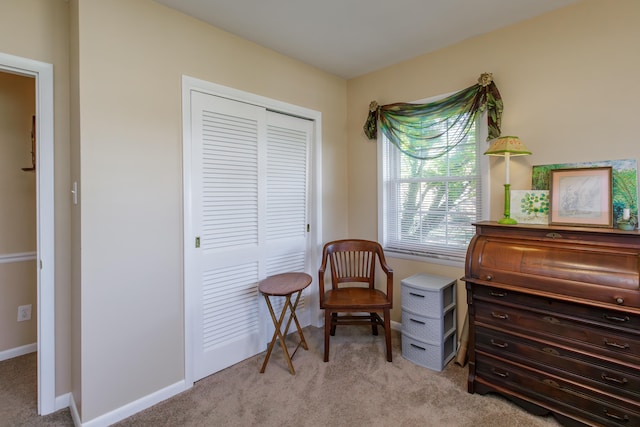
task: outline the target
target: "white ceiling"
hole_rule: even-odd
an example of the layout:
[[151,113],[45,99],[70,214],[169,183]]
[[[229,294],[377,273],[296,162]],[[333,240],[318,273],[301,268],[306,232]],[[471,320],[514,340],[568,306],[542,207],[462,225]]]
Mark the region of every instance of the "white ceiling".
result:
[[461,41],[577,2],[582,0],[201,0],[155,0],[160,3],[195,17],[236,35],[341,77],[352,78],[456,43]]

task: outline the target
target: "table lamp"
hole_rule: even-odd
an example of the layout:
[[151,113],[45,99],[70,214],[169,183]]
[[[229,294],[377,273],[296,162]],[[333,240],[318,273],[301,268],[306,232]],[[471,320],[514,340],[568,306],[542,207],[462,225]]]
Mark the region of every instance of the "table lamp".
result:
[[532,154],[520,139],[516,136],[503,136],[492,140],[490,148],[484,153],[484,155],[505,157],[505,162],[506,178],[504,186],[505,190],[504,211],[504,217],[497,222],[501,224],[517,224],[516,220],[510,218],[510,190],[509,177],[510,173],[509,169],[510,159],[511,156],[522,156]]

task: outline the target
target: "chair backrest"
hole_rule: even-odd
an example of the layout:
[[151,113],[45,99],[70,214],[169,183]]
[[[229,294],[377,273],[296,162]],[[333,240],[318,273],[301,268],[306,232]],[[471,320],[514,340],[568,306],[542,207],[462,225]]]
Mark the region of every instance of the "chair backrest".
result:
[[323,256],[319,274],[320,295],[321,303],[324,295],[324,274],[329,263],[330,268],[332,289],[337,289],[343,284],[355,284],[362,283],[367,285],[370,289],[374,289],[375,285],[376,259],[378,260],[380,268],[386,276],[386,294],[391,303],[393,295],[393,271],[387,264],[382,247],[378,242],[358,239],[347,239],[334,241],[326,243],[323,250]]
[[374,287],[375,279],[376,257],[384,257],[381,246],[376,242],[364,240],[340,240],[338,241],[330,242],[325,245],[323,253],[323,270],[328,261],[331,271],[331,282],[333,288],[337,288],[343,283],[367,283],[370,289]]

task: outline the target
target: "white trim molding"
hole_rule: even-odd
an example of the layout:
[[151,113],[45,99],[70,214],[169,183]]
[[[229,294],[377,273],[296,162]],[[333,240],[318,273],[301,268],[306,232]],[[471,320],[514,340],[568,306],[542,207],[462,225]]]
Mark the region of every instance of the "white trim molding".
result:
[[17,262],[32,261],[37,259],[37,252],[25,252],[23,253],[15,253],[0,255],[0,264],[16,263]]
[[0,53],[0,71],[35,78],[36,90],[36,157],[38,161],[36,165],[37,231],[37,259],[39,263],[37,292],[38,310],[37,320],[38,338],[38,414],[45,415],[55,411],[55,274],[54,167],[54,93],[53,64],[46,63],[3,53]]
[[0,361],[2,361],[10,359],[32,353],[37,351],[37,343],[33,343],[29,344],[2,351],[0,351]]
[[83,423],[81,422],[74,399],[72,397],[70,407],[73,421],[76,426],[89,427],[106,427],[116,423],[153,406],[188,389],[187,384],[182,380],[164,388],[114,410]]

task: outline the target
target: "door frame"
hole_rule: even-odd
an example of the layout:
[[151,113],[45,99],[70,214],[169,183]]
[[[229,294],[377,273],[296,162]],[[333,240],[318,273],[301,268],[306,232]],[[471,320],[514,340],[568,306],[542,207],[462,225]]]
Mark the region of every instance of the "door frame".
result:
[[36,160],[37,236],[37,306],[38,414],[45,415],[56,411],[55,399],[55,277],[54,202],[54,130],[53,83],[53,65],[21,57],[0,53],[0,71],[36,78]]
[[[192,349],[194,344],[195,308],[192,303],[194,296],[190,294],[187,284],[195,280],[190,270],[191,262],[188,255],[193,244],[195,235],[193,231],[191,203],[192,203],[191,161],[192,157],[191,144],[191,92],[196,91],[264,107],[269,110],[314,121],[313,141],[310,148],[311,161],[309,165],[311,169],[309,187],[310,191],[309,200],[311,207],[309,211],[310,236],[311,240],[309,258],[313,262],[319,259],[320,250],[319,246],[322,241],[322,187],[322,157],[322,116],[320,112],[247,92],[183,75],[182,79],[183,175],[183,219],[184,223],[183,246],[184,319],[185,383],[188,388],[194,384],[193,354]],[[310,292],[308,299],[310,307],[311,325],[320,326],[321,319],[317,292]]]

